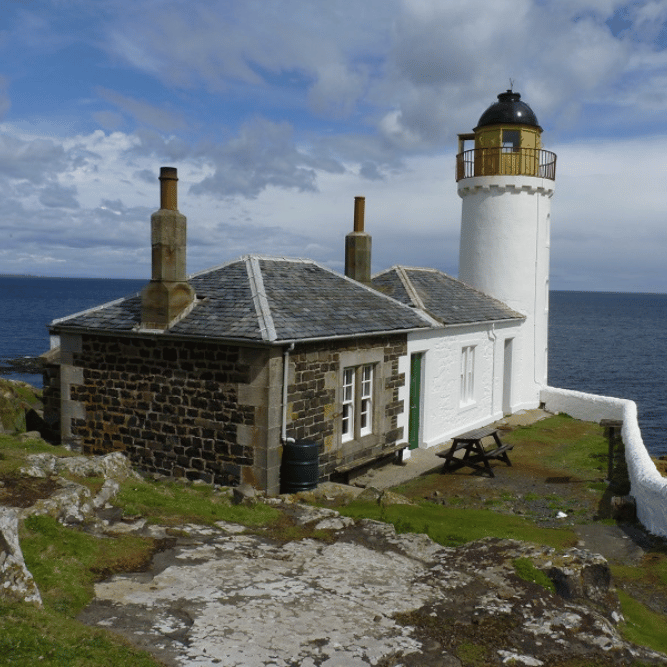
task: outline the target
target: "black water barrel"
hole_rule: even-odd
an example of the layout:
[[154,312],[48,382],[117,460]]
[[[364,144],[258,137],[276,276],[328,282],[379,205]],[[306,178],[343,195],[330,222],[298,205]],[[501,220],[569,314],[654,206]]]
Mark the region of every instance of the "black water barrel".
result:
[[317,487],[319,471],[319,447],[317,443],[303,440],[284,443],[281,465],[281,493],[296,493],[302,491],[315,489]]

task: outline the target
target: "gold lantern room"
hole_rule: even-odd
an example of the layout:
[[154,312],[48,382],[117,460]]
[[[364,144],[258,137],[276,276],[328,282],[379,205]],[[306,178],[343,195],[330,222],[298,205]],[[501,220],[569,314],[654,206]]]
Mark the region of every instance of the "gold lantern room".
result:
[[[459,145],[456,180],[482,176],[527,176],[555,180],[556,154],[543,150],[541,139],[542,130],[533,111],[521,98],[520,94],[510,90],[497,95],[498,101],[490,106],[482,115],[472,133],[458,134]],[[465,150],[465,141],[474,141],[474,149]]]

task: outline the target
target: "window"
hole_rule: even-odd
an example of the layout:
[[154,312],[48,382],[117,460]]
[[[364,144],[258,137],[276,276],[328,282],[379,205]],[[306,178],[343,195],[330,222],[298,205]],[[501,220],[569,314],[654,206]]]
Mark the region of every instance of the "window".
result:
[[370,365],[366,365],[361,368],[360,416],[360,436],[369,435],[372,431],[372,396],[373,374],[373,367]]
[[461,405],[467,405],[474,402],[474,366],[475,346],[467,346],[462,348],[461,363],[460,390],[460,401]]
[[342,429],[343,441],[354,439],[354,428],[355,424],[354,419],[355,389],[355,370],[351,368],[344,369],[343,380],[342,415]]
[[502,130],[502,153],[513,152],[517,152],[520,147],[520,134],[519,130]]
[[360,366],[345,368],[343,372],[342,397],[342,419],[341,430],[343,443],[373,433],[373,392],[374,370],[372,363]]

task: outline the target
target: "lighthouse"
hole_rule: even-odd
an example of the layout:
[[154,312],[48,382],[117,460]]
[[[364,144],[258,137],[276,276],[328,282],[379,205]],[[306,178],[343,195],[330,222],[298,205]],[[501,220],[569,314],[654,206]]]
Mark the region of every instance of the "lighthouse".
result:
[[[504,387],[504,394],[511,397],[511,403],[503,406],[506,412],[538,406],[540,387],[547,383],[547,357],[549,290],[550,220],[551,199],[554,194],[556,155],[542,148],[542,130],[533,111],[517,92],[509,90],[498,95],[498,100],[483,113],[472,133],[460,134],[456,174],[458,194],[462,199],[462,213],[459,264],[459,280],[498,299],[526,317],[520,336],[505,342],[504,357],[505,385],[511,381],[513,388]],[[474,143],[474,148],[466,149],[469,141]]]

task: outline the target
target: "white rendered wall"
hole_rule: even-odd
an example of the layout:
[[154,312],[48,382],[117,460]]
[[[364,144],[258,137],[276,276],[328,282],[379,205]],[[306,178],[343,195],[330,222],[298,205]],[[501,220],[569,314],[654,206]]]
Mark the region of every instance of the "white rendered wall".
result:
[[550,200],[553,195],[555,183],[551,180],[525,176],[485,176],[464,179],[458,182],[458,193],[462,200],[462,217],[459,262],[459,280],[500,300],[513,309],[526,316],[522,363],[524,384],[518,389],[521,403],[528,407],[536,407],[539,403],[539,388],[547,383],[548,305],[550,236]]
[[638,518],[649,531],[659,536],[667,536],[667,480],[657,470],[644,445],[638,424],[636,404],[630,400],[600,396],[568,390],[545,387],[540,394],[548,412],[564,412],[577,419],[598,422],[602,419],[623,420],[622,437],[625,448],[625,454],[631,486],[631,495],[635,498]]
[[[521,348],[522,322],[493,324],[488,323],[416,332],[408,334],[408,355],[399,361],[399,373],[406,373],[405,386],[399,390],[399,397],[407,408],[399,418],[398,426],[404,426],[404,433],[408,434],[410,375],[410,355],[423,352],[422,374],[420,447],[425,448],[440,444],[465,431],[485,425],[503,416],[503,376],[505,339],[513,339],[514,364],[513,385],[519,386],[523,383],[519,373],[520,364],[516,360],[521,358]],[[461,359],[463,347],[475,346],[474,400],[469,404],[461,406],[460,385]],[[520,409],[518,404],[513,403],[513,408]]]

